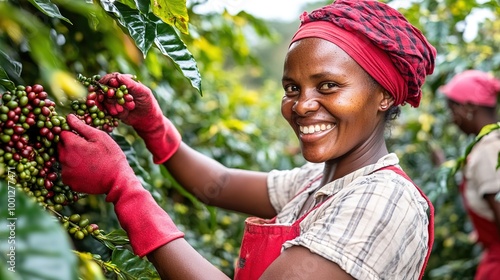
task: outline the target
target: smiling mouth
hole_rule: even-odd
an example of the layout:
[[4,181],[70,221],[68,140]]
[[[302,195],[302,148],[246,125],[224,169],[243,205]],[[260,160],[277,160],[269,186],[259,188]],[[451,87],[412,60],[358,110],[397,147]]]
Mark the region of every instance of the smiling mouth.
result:
[[306,134],[311,134],[331,129],[335,127],[336,125],[337,124],[331,125],[333,124],[317,124],[315,125],[303,126],[299,126],[299,129],[301,133]]

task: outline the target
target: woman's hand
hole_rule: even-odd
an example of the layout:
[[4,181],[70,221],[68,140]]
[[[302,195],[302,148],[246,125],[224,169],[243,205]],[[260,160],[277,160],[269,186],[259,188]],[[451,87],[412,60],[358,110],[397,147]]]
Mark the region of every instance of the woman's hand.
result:
[[177,150],[181,142],[181,137],[179,133],[172,123],[164,116],[158,103],[149,88],[133,79],[132,75],[126,74],[115,73],[104,75],[99,82],[116,88],[122,85],[126,86],[129,94],[133,96],[135,104],[134,108],[130,110],[125,108],[122,110],[116,110],[117,105],[114,101],[108,102],[105,101],[103,105],[108,109],[108,112],[113,113],[125,123],[131,125],[144,141],[148,149],[153,155],[154,162],[159,164],[168,160]]
[[126,86],[129,94],[133,95],[135,107],[128,109],[126,107],[121,110],[116,109],[117,105],[116,101],[109,101],[102,103],[111,114],[117,116],[120,120],[136,129],[146,123],[153,121],[163,115],[158,103],[154,97],[151,90],[146,86],[135,80],[132,75],[114,72],[106,75],[99,80],[100,83],[116,88],[118,88],[122,85]]
[[61,174],[63,182],[71,187],[74,191],[92,194],[107,194],[114,183],[114,179],[124,172],[129,172],[133,174],[133,170],[129,166],[125,155],[116,142],[105,132],[92,127],[82,122],[75,115],[68,115],[67,121],[73,131],[63,131],[60,137],[60,141],[58,145],[59,161],[62,166],[62,170]]

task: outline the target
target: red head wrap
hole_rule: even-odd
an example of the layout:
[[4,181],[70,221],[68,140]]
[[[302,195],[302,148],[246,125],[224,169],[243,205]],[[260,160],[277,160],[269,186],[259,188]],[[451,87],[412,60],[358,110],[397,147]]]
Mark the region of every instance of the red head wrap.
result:
[[338,0],[331,4],[316,10],[308,14],[304,12],[301,16],[301,25],[293,38],[291,43],[304,38],[313,37],[328,40],[341,48],[349,55],[369,74],[395,98],[394,106],[408,103],[417,108],[421,98],[421,87],[425,80],[425,76],[433,73],[436,50],[426,39],[421,32],[407,21],[401,13],[386,4],[376,1]]

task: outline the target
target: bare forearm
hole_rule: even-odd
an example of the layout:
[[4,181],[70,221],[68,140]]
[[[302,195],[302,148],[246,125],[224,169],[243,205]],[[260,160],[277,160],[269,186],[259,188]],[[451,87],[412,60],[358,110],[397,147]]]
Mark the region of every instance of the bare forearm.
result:
[[244,213],[264,217],[271,217],[276,214],[270,203],[267,192],[267,173],[233,169],[226,167],[214,160],[196,151],[183,143],[177,151],[164,165],[178,182],[187,190],[197,197],[201,201],[206,204]]
[[227,276],[210,263],[191,247],[185,239],[181,238],[173,241],[159,248],[148,255],[148,259],[156,268],[162,279],[173,279],[180,280],[187,279],[191,280],[202,279],[211,279],[215,280],[224,279],[224,280],[229,279]]
[[183,143],[182,143],[179,149],[164,165],[179,183],[203,202],[210,205],[216,205],[217,203],[218,195],[221,191],[228,183],[230,170],[216,161],[194,150]]

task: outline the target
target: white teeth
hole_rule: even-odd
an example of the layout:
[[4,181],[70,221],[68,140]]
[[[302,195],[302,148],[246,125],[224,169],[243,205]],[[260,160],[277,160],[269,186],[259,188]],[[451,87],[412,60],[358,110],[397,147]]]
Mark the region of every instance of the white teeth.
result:
[[304,134],[311,134],[313,133],[322,131],[327,130],[332,128],[332,125],[330,124],[316,124],[318,125],[301,126],[299,127],[300,131]]

